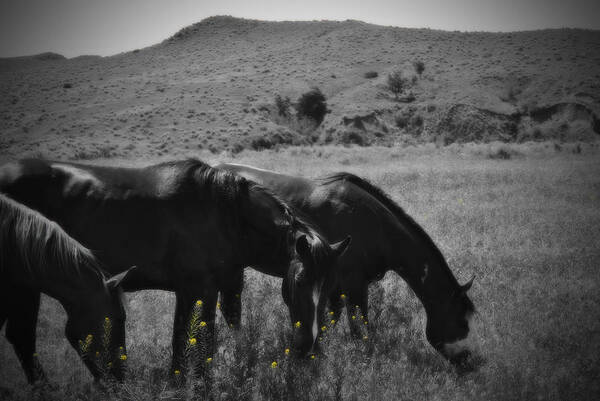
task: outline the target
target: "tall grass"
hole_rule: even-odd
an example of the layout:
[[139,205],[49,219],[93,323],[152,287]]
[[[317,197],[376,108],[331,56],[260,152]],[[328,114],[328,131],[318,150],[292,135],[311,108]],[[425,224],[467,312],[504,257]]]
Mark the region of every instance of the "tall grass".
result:
[[[369,320],[364,339],[353,340],[345,316],[328,325],[322,336],[322,355],[297,362],[286,353],[294,331],[280,296],[280,281],[248,270],[245,277],[242,330],[230,330],[218,313],[216,325],[218,344],[210,366],[210,394],[201,386],[195,385],[182,392],[169,386],[170,342],[175,297],[170,294],[152,290],[128,295],[128,380],[108,390],[92,384],[89,375],[62,335],[65,316],[56,302],[44,297],[37,334],[40,358],[55,388],[32,389],[27,386],[11,348],[4,339],[0,339],[0,385],[6,399],[27,399],[43,396],[49,399],[122,399],[127,400],[211,398],[222,400],[303,399],[318,400],[342,400],[594,399],[600,392],[600,295],[598,291],[600,251],[600,159],[596,147],[585,146],[579,155],[568,151],[556,152],[551,145],[536,144],[517,147],[511,159],[490,159],[488,155],[496,149],[483,146],[396,148],[293,148],[278,152],[241,152],[235,161],[312,177],[343,169],[365,176],[384,189],[421,223],[440,247],[460,282],[475,274],[477,278],[470,293],[478,311],[475,326],[484,364],[474,373],[460,375],[429,346],[424,336],[425,312],[405,283],[392,273],[370,288]],[[234,156],[212,156],[213,163]]]

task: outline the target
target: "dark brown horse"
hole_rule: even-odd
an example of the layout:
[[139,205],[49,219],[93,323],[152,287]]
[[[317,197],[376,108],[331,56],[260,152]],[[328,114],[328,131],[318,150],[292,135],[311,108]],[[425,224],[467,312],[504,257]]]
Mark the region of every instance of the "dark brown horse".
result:
[[[329,241],[350,234],[356,244],[338,260],[339,271],[338,286],[330,294],[330,306],[336,320],[343,305],[339,297],[343,293],[348,306],[348,316],[356,315],[354,308],[358,307],[367,320],[368,308],[368,283],[381,279],[389,269],[400,274],[423,304],[427,315],[426,336],[431,345],[451,362],[464,366],[471,352],[465,345],[470,332],[469,320],[474,312],[474,306],[466,293],[472,284],[472,280],[464,286],[459,285],[438,248],[424,230],[388,196],[383,191],[355,175],[344,173],[318,180],[310,180],[241,165],[221,164],[217,168],[235,173],[267,187],[298,209],[319,228]],[[359,320],[348,319],[354,334],[360,333],[357,327]]]
[[0,330],[7,322],[6,337],[13,346],[30,383],[46,378],[36,353],[36,325],[40,301],[40,291],[58,300],[66,310],[68,317],[65,333],[68,340],[79,353],[95,378],[99,378],[109,372],[118,378],[122,379],[122,359],[126,358],[124,323],[125,317],[118,286],[128,271],[107,280],[91,252],[65,233],[61,228],[38,213],[0,194]]
[[[164,163],[143,168],[118,168],[36,160],[24,160],[0,168],[0,191],[5,193],[56,221],[72,236],[94,251],[97,256],[111,273],[120,272],[120,266],[135,265],[139,267],[123,282],[125,290],[160,289],[176,292],[176,308],[174,324],[172,372],[183,371],[184,356],[188,342],[186,330],[196,301],[201,300],[203,305],[200,318],[204,323],[202,341],[195,349],[196,371],[203,372],[205,360],[212,354],[214,343],[214,319],[218,290],[235,299],[235,290],[243,280],[243,267],[250,266],[266,270],[286,270],[295,256],[295,243],[302,235],[304,225],[297,220],[288,206],[261,186],[225,171],[216,170],[197,159]],[[311,319],[311,311],[318,310],[312,297],[297,297],[298,308],[305,311],[303,319]],[[231,317],[230,323],[235,324],[239,318],[239,308],[233,302],[224,307],[225,315]],[[312,336],[306,332],[301,341],[309,343]],[[303,349],[311,346],[297,345]]]

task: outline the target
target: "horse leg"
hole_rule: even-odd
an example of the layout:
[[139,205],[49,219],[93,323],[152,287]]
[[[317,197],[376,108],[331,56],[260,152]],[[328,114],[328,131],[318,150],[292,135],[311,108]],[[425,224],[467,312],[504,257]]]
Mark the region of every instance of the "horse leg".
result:
[[215,338],[214,334],[217,293],[216,289],[207,289],[201,290],[177,291],[176,296],[176,309],[174,322],[172,372],[177,380],[183,373],[193,376],[204,376],[212,360]]
[[220,310],[226,322],[230,328],[239,328],[241,323],[241,312],[242,308],[241,299],[241,294],[243,290],[244,280],[243,269],[239,269],[231,279],[231,283],[221,287],[220,294]]
[[347,294],[348,300],[346,305],[351,335],[356,338],[360,338],[364,339],[368,338],[367,334],[368,324],[368,287],[366,283],[363,285],[347,290]]
[[8,312],[6,334],[7,340],[12,344],[28,380],[29,383],[34,383],[40,381],[45,381],[46,377],[39,361],[35,346],[36,338],[36,327],[40,302],[40,293],[32,290],[19,289],[11,293],[15,296],[12,300],[15,306]]
[[185,349],[187,345],[187,327],[189,322],[189,318],[194,304],[190,302],[183,292],[176,292],[176,308],[174,317],[174,321],[172,343],[172,368],[171,373],[175,375],[175,379],[180,375],[183,369],[185,361]]

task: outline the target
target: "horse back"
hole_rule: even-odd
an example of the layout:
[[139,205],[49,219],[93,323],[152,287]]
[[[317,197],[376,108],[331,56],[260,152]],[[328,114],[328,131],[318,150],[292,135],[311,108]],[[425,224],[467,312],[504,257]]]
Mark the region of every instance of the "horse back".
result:
[[43,160],[39,159],[24,159],[17,162],[4,165],[0,167],[0,192],[11,193],[19,192],[23,197],[27,197],[27,189],[34,188],[38,194],[41,188],[50,187],[62,195],[65,199],[72,198],[100,197],[104,199],[151,198],[162,199],[177,196],[185,185],[189,185],[189,173],[191,165],[185,162],[164,163],[142,168],[111,167],[68,162]]
[[186,162],[166,163],[143,168],[120,168],[31,159],[27,159],[0,167],[0,192],[58,222],[68,234],[96,252],[111,273],[117,273],[121,266],[139,265],[138,275],[143,274],[145,279],[157,283],[167,282],[165,263],[173,261],[171,246],[182,246],[182,238],[193,238],[192,228],[207,226],[193,223],[201,220],[198,216],[202,208],[194,207],[198,198],[188,187],[194,184],[190,177],[197,163]]
[[382,254],[380,246],[388,242],[386,238],[392,230],[396,230],[397,220],[389,209],[369,193],[353,183],[345,180],[311,179],[287,175],[243,165],[231,164],[222,164],[215,167],[226,170],[263,185],[287,201],[313,224],[317,226],[329,242],[339,241],[349,235],[353,237],[353,244],[341,258],[339,265],[369,267],[379,263]]
[[311,180],[303,178],[277,173],[273,171],[262,169],[240,164],[235,164],[223,163],[214,167],[217,169],[227,171],[259,184],[270,190],[282,198],[296,208],[302,210],[301,205],[305,205],[315,187],[315,183]]

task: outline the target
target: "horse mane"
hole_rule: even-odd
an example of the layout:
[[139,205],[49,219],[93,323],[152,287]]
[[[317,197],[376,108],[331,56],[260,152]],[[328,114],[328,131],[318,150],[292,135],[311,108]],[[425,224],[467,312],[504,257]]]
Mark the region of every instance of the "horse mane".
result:
[[[240,177],[247,181],[252,190],[260,191],[271,197],[284,212],[285,215],[290,219],[291,227],[294,231],[304,233],[311,241],[311,255],[316,265],[320,266],[324,261],[328,261],[332,251],[329,243],[320,232],[316,225],[311,222],[308,217],[300,210],[288,203],[270,189],[253,181]],[[318,269],[317,274],[326,273]],[[289,268],[288,273],[292,270]]]
[[[327,241],[316,227],[301,211],[290,204],[270,189],[258,183],[226,170],[217,169],[197,159],[187,159],[189,160],[175,163],[184,163],[197,170],[204,182],[212,184],[217,188],[227,188],[231,191],[225,193],[228,202],[237,202],[241,196],[246,196],[251,191],[259,192],[270,198],[278,206],[290,223],[290,229],[302,232],[312,239],[311,253],[316,262],[323,260],[331,253],[331,249]],[[216,196],[223,196],[222,191],[216,194]],[[229,209],[227,213],[232,213]]]
[[237,175],[227,172],[228,174],[232,174],[246,182],[248,186],[248,190],[252,190],[254,191],[261,192],[272,199],[285,215],[289,217],[293,226],[297,220],[297,210],[268,188],[260,184]]
[[203,179],[215,185],[216,188],[227,188],[229,191],[224,194],[220,191],[216,196],[226,196],[227,200],[234,202],[238,201],[243,198],[248,196],[250,192],[259,192],[270,198],[290,221],[290,224],[294,222],[296,213],[290,205],[272,191],[264,186],[233,173],[225,170],[215,168],[201,161],[192,159],[187,161],[199,163],[196,166],[199,170]]
[[104,274],[92,252],[67,234],[59,225],[43,216],[39,213],[1,194],[0,195],[0,273],[4,273],[9,268],[15,268],[19,265],[24,266],[32,276],[36,278],[47,274],[49,269],[54,268],[53,273],[59,272],[65,275],[80,275],[84,270],[93,273],[103,283]]
[[439,261],[445,274],[447,274],[451,282],[459,286],[458,282],[452,273],[443,255],[435,243],[422,227],[381,189],[372,184],[368,181],[353,174],[345,172],[341,172],[322,178],[325,184],[341,181],[346,181],[352,183],[372,196],[381,203],[399,220],[411,228],[412,232],[416,233],[421,240],[431,249],[435,256]]
[[[208,194],[219,213],[229,219],[234,227],[239,227],[245,232],[245,226],[252,225],[249,221],[248,217],[243,211],[252,193],[262,194],[271,200],[282,213],[285,223],[289,224],[288,230],[293,230],[296,224],[295,211],[288,203],[267,188],[255,182],[228,171],[215,168],[200,160],[194,158],[181,161],[168,162],[155,166],[178,166],[185,171],[185,180],[193,186],[200,185],[203,194]],[[198,189],[188,188],[190,192]]]

